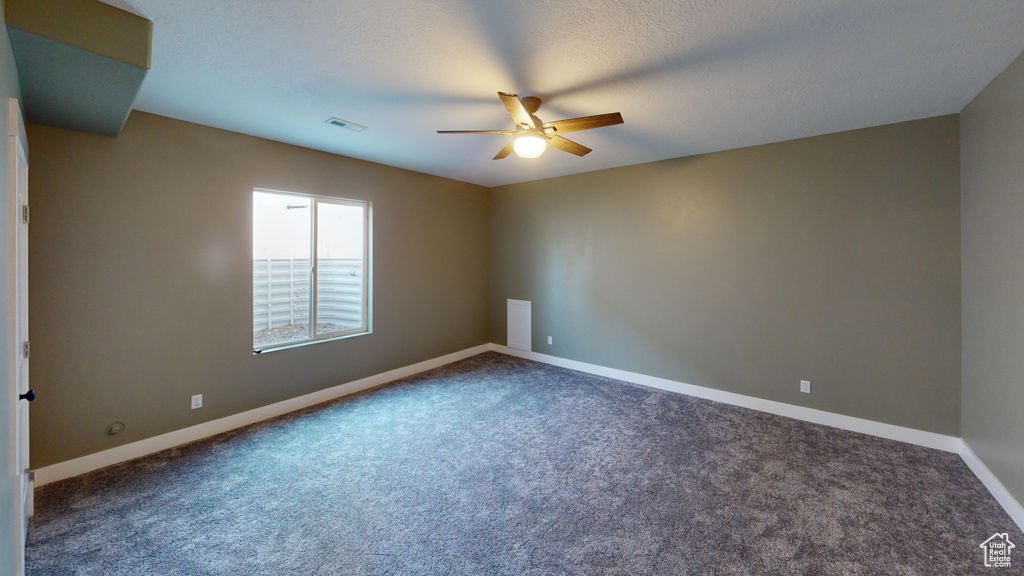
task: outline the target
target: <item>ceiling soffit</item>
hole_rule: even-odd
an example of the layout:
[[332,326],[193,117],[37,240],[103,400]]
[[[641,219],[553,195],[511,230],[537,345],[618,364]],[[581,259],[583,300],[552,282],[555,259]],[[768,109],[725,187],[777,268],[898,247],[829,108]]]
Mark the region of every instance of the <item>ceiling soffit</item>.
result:
[[18,73],[26,119],[33,123],[116,137],[124,125],[150,66],[153,22],[95,0],[5,0],[5,19]]

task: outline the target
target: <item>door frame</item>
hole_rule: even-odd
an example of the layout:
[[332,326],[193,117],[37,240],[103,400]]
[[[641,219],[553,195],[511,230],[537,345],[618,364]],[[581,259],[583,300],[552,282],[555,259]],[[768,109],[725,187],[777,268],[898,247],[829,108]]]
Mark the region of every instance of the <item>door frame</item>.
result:
[[28,225],[23,214],[23,206],[28,206],[28,148],[26,131],[18,100],[9,98],[9,166],[10,172],[8,217],[8,329],[9,347],[8,352],[9,368],[8,372],[10,413],[8,417],[10,429],[10,470],[15,473],[14,493],[15,516],[18,523],[16,536],[18,540],[15,560],[17,573],[24,574],[25,548],[27,537],[27,522],[33,511],[33,484],[29,461],[29,450],[28,402],[19,399],[19,395],[28,390],[28,299]]

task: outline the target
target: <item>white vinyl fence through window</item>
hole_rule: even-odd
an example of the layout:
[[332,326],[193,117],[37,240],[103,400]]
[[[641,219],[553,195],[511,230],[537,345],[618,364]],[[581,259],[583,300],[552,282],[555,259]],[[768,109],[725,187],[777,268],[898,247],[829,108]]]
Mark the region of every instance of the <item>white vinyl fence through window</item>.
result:
[[[309,322],[310,308],[310,259],[253,259],[253,331]],[[318,321],[338,324],[349,328],[362,325],[362,261],[357,259],[319,259]]]

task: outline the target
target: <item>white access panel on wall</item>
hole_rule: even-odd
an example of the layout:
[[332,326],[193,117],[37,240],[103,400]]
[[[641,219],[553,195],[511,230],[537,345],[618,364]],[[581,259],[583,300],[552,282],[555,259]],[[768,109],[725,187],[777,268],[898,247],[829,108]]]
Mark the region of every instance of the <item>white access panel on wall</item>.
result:
[[531,352],[532,332],[532,303],[527,301],[507,299],[507,347]]

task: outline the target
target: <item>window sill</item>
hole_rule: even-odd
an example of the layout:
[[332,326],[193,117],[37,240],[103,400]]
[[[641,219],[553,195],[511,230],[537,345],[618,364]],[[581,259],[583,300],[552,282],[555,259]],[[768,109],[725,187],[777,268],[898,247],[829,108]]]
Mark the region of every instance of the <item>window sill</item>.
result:
[[260,349],[253,349],[253,355],[256,356],[265,353],[312,345],[367,335],[372,334],[372,329],[367,329],[365,331],[335,335],[326,335],[323,337],[305,340],[283,343],[264,347]]

